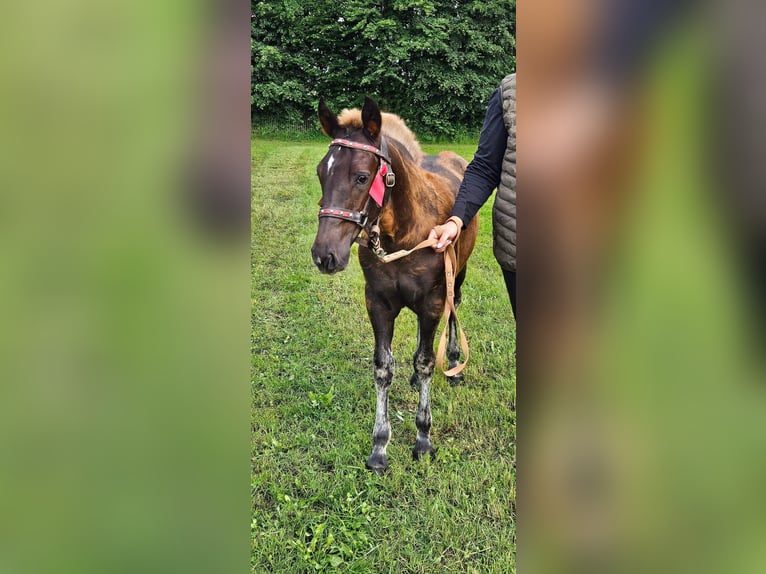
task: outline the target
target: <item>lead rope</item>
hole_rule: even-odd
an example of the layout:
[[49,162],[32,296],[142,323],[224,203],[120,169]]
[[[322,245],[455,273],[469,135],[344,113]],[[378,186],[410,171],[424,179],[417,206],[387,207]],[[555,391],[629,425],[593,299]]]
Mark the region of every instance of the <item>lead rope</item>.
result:
[[[469,357],[469,349],[467,339],[458,319],[457,309],[454,304],[455,288],[455,270],[457,267],[457,260],[454,245],[450,244],[444,253],[445,269],[445,274],[447,293],[444,310],[444,325],[438,347],[436,358],[436,363],[447,378],[461,373],[467,364]],[[450,317],[454,315],[456,325],[456,332],[460,338],[460,343],[464,358],[463,362],[450,369],[445,369],[445,359],[448,333],[450,328],[449,323]]]
[[[469,355],[469,348],[467,338],[460,324],[456,308],[454,303],[457,260],[454,244],[450,244],[444,252],[445,278],[446,284],[446,298],[444,310],[444,325],[437,350],[436,363],[446,377],[454,376],[462,372],[468,363]],[[465,358],[463,362],[450,369],[445,369],[445,360],[450,317],[454,316],[456,324],[456,331],[460,338],[461,349]],[[389,254],[380,255],[372,246],[368,247],[374,252],[383,263],[388,263],[403,258],[418,250],[436,245],[437,239],[432,238],[422,241],[410,250],[402,250]],[[380,245],[378,231],[375,235],[377,242],[377,248],[384,253]],[[370,240],[371,245],[375,242],[371,235]],[[374,232],[377,224],[371,228]]]

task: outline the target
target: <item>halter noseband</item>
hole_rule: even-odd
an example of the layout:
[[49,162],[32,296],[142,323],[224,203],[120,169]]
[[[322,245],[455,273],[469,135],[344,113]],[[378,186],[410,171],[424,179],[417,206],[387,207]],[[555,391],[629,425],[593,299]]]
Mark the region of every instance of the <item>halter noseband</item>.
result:
[[[384,179],[386,191],[380,206],[382,208],[388,195],[388,190],[395,185],[395,176],[391,166],[391,162],[388,153],[388,147],[385,138],[381,135],[381,148],[340,138],[332,140],[328,147],[339,146],[362,150],[376,155],[380,161],[379,168],[375,175],[377,179],[378,174],[385,175]],[[318,214],[319,218],[330,217],[345,220],[354,223],[366,231],[370,232],[368,219],[369,217],[370,203],[373,198],[370,194],[362,211],[353,211],[343,208],[329,207],[320,209]],[[387,171],[382,172],[384,164]],[[372,186],[375,182],[374,177]]]

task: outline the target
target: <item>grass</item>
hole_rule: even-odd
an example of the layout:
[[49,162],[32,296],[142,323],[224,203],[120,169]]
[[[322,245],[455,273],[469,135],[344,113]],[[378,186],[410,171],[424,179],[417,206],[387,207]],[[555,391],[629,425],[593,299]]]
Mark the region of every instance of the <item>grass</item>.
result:
[[[405,309],[397,320],[394,347],[396,371],[390,397],[392,436],[388,451],[389,470],[381,477],[363,468],[370,449],[375,400],[372,372],[373,338],[364,307],[363,276],[354,256],[346,271],[333,276],[320,275],[311,262],[310,249],[316,230],[316,214],[320,191],[314,168],[326,151],[326,143],[254,140],[252,144],[252,320],[252,459],[251,572],[460,573],[515,573],[515,369],[513,363],[515,328],[500,271],[491,253],[491,204],[481,211],[481,231],[464,286],[461,319],[472,350],[464,385],[451,388],[439,372],[432,385],[433,441],[439,452],[434,460],[412,461],[410,451],[415,438],[414,416],[418,397],[408,384],[416,341],[415,315]],[[424,145],[427,153],[449,148],[469,159],[476,145]]]

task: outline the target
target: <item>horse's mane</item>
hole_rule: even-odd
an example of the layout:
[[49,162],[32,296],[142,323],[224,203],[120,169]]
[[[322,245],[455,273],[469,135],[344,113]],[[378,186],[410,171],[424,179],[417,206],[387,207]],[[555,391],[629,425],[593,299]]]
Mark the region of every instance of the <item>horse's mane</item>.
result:
[[[381,126],[383,135],[399,141],[411,155],[416,165],[420,164],[424,155],[419,143],[415,136],[402,119],[397,115],[385,112],[382,112]],[[351,128],[362,128],[361,110],[355,108],[353,109],[345,109],[338,115],[338,121],[341,126]]]

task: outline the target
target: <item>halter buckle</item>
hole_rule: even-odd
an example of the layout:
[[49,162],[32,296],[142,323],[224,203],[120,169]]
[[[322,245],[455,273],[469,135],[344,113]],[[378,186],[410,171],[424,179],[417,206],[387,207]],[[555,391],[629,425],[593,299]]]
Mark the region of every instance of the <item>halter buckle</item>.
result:
[[389,188],[394,187],[396,182],[394,172],[389,170],[385,175],[385,186]]

